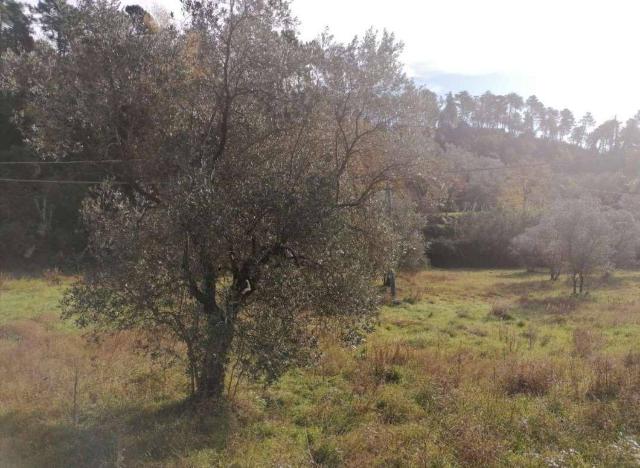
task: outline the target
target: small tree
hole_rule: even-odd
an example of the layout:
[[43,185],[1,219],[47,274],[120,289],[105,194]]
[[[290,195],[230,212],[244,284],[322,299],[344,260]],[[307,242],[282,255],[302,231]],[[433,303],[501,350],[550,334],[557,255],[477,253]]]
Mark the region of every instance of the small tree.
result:
[[637,266],[638,254],[638,250],[640,246],[640,224],[629,211],[622,210],[608,210],[606,214],[608,222],[611,228],[611,247],[613,252],[611,260],[616,267],[632,267]]
[[551,281],[555,281],[559,278],[561,271],[563,258],[560,244],[557,233],[552,227],[547,224],[539,224],[529,228],[525,232],[515,237],[512,241],[512,247],[527,270],[532,270],[537,267],[544,267],[548,269]]
[[532,232],[535,243],[541,247],[543,251],[549,247],[556,257],[562,259],[562,263],[572,278],[573,294],[584,293],[584,279],[598,268],[606,266],[609,262],[613,253],[612,242],[612,230],[606,212],[597,200],[588,198],[557,201]]

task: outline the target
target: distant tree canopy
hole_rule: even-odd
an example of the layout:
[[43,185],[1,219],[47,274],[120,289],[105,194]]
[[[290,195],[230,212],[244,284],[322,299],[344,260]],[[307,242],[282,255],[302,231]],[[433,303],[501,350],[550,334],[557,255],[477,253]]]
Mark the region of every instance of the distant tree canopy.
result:
[[[83,239],[77,224],[79,204],[85,191],[77,187],[64,189],[55,185],[47,185],[5,182],[0,182],[2,194],[0,198],[0,267],[5,269],[39,265],[49,265],[59,263],[62,252],[80,252],[83,248]],[[0,166],[0,178],[19,179],[47,179],[53,172],[37,164],[41,157],[26,142],[14,121],[15,114],[24,114],[26,105],[23,92],[6,85],[0,88],[0,162],[6,163]],[[30,11],[25,5],[11,1],[0,2],[0,54],[20,55],[24,58],[34,52],[35,43],[32,34],[33,26]],[[0,59],[0,75],[6,74],[8,61]],[[9,162],[30,163],[26,165],[8,166]],[[69,172],[58,170],[54,174],[64,176]]]
[[31,33],[31,20],[28,15],[23,4],[12,0],[4,0],[0,5],[0,53],[9,50],[18,53],[31,50],[34,43]]
[[466,92],[461,92],[455,95],[449,93],[441,100],[441,110],[437,125],[443,129],[465,126],[477,129],[487,129],[502,130],[509,134],[516,136],[529,135],[554,141],[570,143],[577,146],[603,153],[617,152],[623,149],[629,150],[636,149],[640,143],[640,133],[638,129],[640,113],[628,120],[624,126],[615,118],[604,122],[598,126],[590,113],[586,113],[581,119],[577,120],[569,109],[558,110],[551,107],[547,107],[534,95],[525,100],[516,94],[496,95],[488,91],[480,96],[472,96]]

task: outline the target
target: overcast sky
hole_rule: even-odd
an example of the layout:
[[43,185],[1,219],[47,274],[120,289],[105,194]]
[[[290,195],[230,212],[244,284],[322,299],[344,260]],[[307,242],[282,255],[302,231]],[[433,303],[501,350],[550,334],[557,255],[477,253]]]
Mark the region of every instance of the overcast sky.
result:
[[[370,27],[391,30],[405,45],[404,60],[407,72],[419,82],[440,93],[465,89],[475,94],[490,90],[495,93],[517,92],[525,96],[535,93],[545,104],[558,108],[569,107],[578,115],[590,109],[599,121],[617,116],[623,121],[640,109],[640,69],[638,49],[640,42],[640,1],[634,0],[293,0],[292,9],[300,21],[300,29],[304,38],[313,38],[327,26],[337,39],[346,41]],[[177,0],[155,0],[169,9],[176,8]],[[138,0],[144,6],[150,5],[154,0]]]

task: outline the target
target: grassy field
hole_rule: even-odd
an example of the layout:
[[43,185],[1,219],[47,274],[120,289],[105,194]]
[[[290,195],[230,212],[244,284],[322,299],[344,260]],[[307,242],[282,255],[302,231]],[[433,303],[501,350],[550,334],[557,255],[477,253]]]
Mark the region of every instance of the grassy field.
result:
[[107,336],[95,343],[58,317],[57,302],[69,278],[57,283],[40,279],[5,279],[0,285],[0,467],[9,466],[467,466],[640,466],[640,273],[622,272],[592,281],[592,292],[583,298],[572,298],[564,279],[552,284],[542,275],[510,271],[455,271],[433,270],[399,278],[401,305],[384,307],[377,330],[357,349],[344,349],[330,342],[322,343],[322,357],[314,368],[292,370],[271,388],[243,385],[222,415],[195,416],[184,402],[188,384],[180,366],[169,360],[154,360],[135,352],[136,335],[129,333]]

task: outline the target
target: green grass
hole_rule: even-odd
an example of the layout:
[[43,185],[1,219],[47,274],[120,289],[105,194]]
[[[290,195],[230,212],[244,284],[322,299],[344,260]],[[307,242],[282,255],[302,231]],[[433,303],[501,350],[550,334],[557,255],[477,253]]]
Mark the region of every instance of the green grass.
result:
[[[57,302],[68,280],[55,287],[36,279],[6,281],[0,291],[0,375],[6,376],[0,382],[0,466],[443,466],[638,466],[640,455],[640,272],[618,272],[610,279],[593,278],[591,291],[586,297],[571,298],[566,280],[550,283],[545,275],[503,270],[433,270],[399,277],[399,305],[383,307],[376,331],[359,348],[344,348],[326,339],[322,344],[322,357],[314,368],[293,369],[271,387],[246,385],[220,414],[198,413],[183,403],[188,385],[179,363],[153,361],[135,352],[136,337],[132,333],[111,336],[98,343],[88,342],[70,324],[59,321]],[[73,420],[72,392],[76,368],[79,374],[77,424]]]
[[59,314],[59,301],[64,290],[70,283],[70,279],[66,278],[59,279],[60,284],[49,284],[42,279],[32,278],[23,278],[21,279],[5,279],[6,284],[4,287],[0,286],[0,325],[12,322],[12,321],[36,318],[44,314]]

